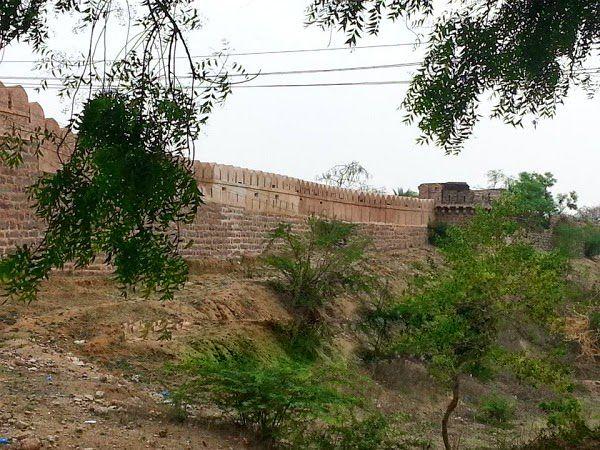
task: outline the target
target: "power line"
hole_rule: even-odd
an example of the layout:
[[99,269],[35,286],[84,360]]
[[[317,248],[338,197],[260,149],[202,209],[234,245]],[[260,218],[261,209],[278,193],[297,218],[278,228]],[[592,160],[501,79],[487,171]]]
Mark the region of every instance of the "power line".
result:
[[[360,66],[337,68],[309,69],[282,71],[261,72],[241,74],[231,74],[228,76],[262,76],[283,75],[304,74],[337,72],[382,69],[417,66],[422,64],[418,62],[410,62],[406,63],[401,63],[377,65],[365,66]],[[4,79],[21,80],[39,80],[41,81],[50,80],[54,81],[63,79],[59,77],[29,76],[0,76],[0,80]],[[181,79],[188,79],[192,77],[190,75],[177,77]]]
[[[333,51],[371,49],[378,48],[390,48],[408,46],[419,46],[424,44],[426,42],[413,41],[415,42],[410,42],[391,44],[386,44],[368,45],[348,47],[349,46],[339,47],[307,48],[303,49],[293,49],[275,50],[225,53],[221,54],[217,52],[212,54],[200,55],[192,55],[192,59],[209,58],[219,56],[229,57],[230,56],[247,56],[264,55],[287,54],[303,53],[322,52]],[[34,63],[40,60],[0,60],[0,63]],[[111,62],[115,60],[94,60],[95,63]],[[187,59],[187,56],[177,56],[176,59]],[[85,60],[76,60],[81,61]]]
[[[283,88],[306,87],[346,86],[361,86],[384,85],[390,85],[409,84],[411,80],[388,80],[386,81],[370,81],[348,82],[315,83],[283,84],[272,84],[250,85],[241,84],[231,86],[232,89],[241,88]],[[42,88],[42,84],[15,84],[8,87],[20,86],[26,88]],[[64,86],[58,85],[47,85],[45,89],[60,89]],[[92,86],[92,89],[97,91],[105,88],[98,86]],[[81,91],[89,90],[89,86],[82,86]],[[191,86],[181,86],[184,88],[191,88]]]
[[283,88],[306,87],[315,87],[338,86],[357,86],[380,85],[409,84],[411,80],[392,80],[388,81],[371,81],[349,82],[321,83],[288,84],[274,84],[252,85],[237,85],[231,87],[233,88]]
[[[231,85],[231,89],[242,88],[287,88],[310,87],[346,86],[364,86],[391,85],[410,84],[411,80],[385,80],[381,81],[368,81],[346,82],[332,82],[310,83],[292,83],[270,84],[237,84]],[[28,83],[6,85],[10,87],[20,86],[26,88],[61,89],[65,87],[60,84],[48,84],[44,87],[42,84]],[[104,87],[91,85],[91,89],[97,91],[105,89]],[[90,89],[90,85],[81,85],[81,92]],[[589,68],[583,70],[596,71],[600,71],[600,67]],[[185,85],[181,88],[189,89],[193,86]],[[45,80],[44,78],[30,77],[29,78]],[[343,69],[330,69],[333,70],[345,70]],[[8,78],[19,78],[17,77],[5,77]],[[112,89],[108,86],[107,90]],[[23,76],[23,79],[28,78]],[[586,73],[582,71],[580,73]]]

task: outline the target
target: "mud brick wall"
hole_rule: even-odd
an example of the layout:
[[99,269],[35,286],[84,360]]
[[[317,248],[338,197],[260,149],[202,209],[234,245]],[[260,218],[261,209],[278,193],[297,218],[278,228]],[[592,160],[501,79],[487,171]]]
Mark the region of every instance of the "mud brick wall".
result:
[[[206,258],[225,259],[259,254],[267,244],[270,232],[281,222],[292,223],[296,228],[306,227],[306,218],[313,215],[358,223],[361,230],[372,238],[374,247],[379,251],[392,251],[427,245],[427,225],[434,217],[434,200],[384,195],[374,195],[346,189],[341,189],[271,173],[211,163],[195,162],[195,171],[199,186],[205,196],[206,204],[201,207],[194,223],[183,227],[181,231],[185,240],[193,240],[193,244],[183,252],[189,259]],[[39,157],[30,149],[26,149],[23,164],[14,170],[0,164],[0,256],[10,252],[18,245],[34,245],[43,236],[44,224],[37,220],[27,194],[27,188],[40,176],[57,170],[73,145],[75,137],[59,127],[56,121],[46,118],[39,104],[29,102],[26,92],[20,87],[6,87],[0,83],[0,145],[9,145],[11,135],[18,134],[26,139],[45,131],[50,131],[59,138],[65,137],[67,143],[57,152],[56,142],[46,142]]]

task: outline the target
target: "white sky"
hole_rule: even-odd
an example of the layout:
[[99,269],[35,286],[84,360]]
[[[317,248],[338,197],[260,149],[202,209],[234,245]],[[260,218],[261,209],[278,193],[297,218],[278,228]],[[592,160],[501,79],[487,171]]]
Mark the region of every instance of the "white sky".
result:
[[[415,145],[418,128],[402,124],[403,112],[398,109],[407,87],[403,85],[236,89],[233,94],[212,116],[197,147],[197,159],[268,171],[311,180],[333,165],[357,160],[373,174],[373,184],[377,186],[414,188],[422,182],[465,181],[474,186],[485,186],[487,170],[501,169],[510,174],[526,171],[552,172],[558,180],[557,192],[576,190],[580,196],[580,205],[600,204],[600,101],[587,99],[582,92],[573,92],[554,119],[543,121],[535,128],[515,129],[496,120],[483,119],[460,156],[445,156],[441,150]],[[224,39],[232,50],[242,52],[343,46],[344,36],[304,27],[304,9],[310,0],[204,0],[198,4],[206,19],[205,28],[191,38],[192,53],[201,54],[221,48]],[[381,49],[368,49],[235,57],[249,72],[364,66],[419,61],[421,54],[412,47],[396,47]],[[398,80],[410,80],[411,67],[362,71],[261,77],[252,84],[263,84]],[[379,37],[362,40],[359,45],[413,42],[415,36],[401,24],[387,24]],[[39,93],[27,88],[31,100],[41,103],[48,116],[64,122],[66,104],[60,102],[53,90]],[[36,75],[30,65],[0,62],[0,80],[5,76]],[[62,26],[56,28],[56,47],[74,48],[83,38],[71,36],[68,27]],[[20,45],[7,48],[3,60],[32,59],[32,53],[25,47]]]

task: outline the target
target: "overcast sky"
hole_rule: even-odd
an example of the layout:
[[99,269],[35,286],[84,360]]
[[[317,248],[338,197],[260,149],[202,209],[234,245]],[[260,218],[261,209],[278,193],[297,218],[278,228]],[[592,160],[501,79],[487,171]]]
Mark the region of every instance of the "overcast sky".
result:
[[[499,168],[510,174],[526,171],[552,172],[558,179],[557,192],[577,190],[583,205],[600,204],[600,101],[587,99],[582,92],[573,92],[554,119],[541,122],[536,128],[515,129],[496,121],[483,119],[460,156],[445,156],[441,150],[415,145],[418,128],[402,124],[403,112],[398,109],[406,90],[405,85],[274,88],[239,88],[210,119],[197,148],[197,159],[268,171],[310,180],[333,165],[357,160],[370,171],[376,186],[414,188],[423,182],[465,181],[474,186],[486,186],[486,171]],[[219,49],[226,40],[231,49],[238,52],[332,47],[343,46],[344,36],[304,27],[304,10],[309,0],[203,0],[199,6],[206,20],[205,28],[190,39],[193,53],[200,54]],[[419,61],[422,54],[411,46],[267,55],[240,56],[236,58],[249,72],[350,67],[401,63]],[[375,70],[261,77],[251,84],[311,83],[327,82],[410,80],[411,68],[394,68]],[[33,74],[30,64],[5,63],[12,59],[31,59],[32,55],[25,46],[8,47],[0,66],[0,77]],[[362,40],[359,45],[404,43],[414,41],[415,37],[403,24],[387,24],[379,37]],[[28,88],[31,99],[42,103],[47,115],[62,121],[66,120],[65,105],[56,98],[56,91],[37,93]],[[62,25],[56,32],[55,45],[76,46],[76,41]]]

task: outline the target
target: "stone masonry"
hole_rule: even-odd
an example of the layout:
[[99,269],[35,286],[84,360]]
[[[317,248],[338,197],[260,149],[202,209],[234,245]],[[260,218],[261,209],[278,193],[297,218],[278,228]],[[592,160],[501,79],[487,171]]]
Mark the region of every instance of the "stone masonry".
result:
[[[270,232],[281,222],[288,222],[302,228],[306,217],[313,215],[338,219],[359,224],[359,228],[372,238],[375,248],[380,251],[390,251],[427,245],[427,226],[434,217],[434,199],[419,199],[386,195],[367,194],[356,191],[336,188],[285,176],[218,164],[195,162],[196,176],[206,202],[193,223],[181,229],[184,240],[192,239],[194,243],[183,252],[189,259],[208,258],[223,259],[256,255],[264,249]],[[25,138],[43,130],[50,130],[59,137],[66,137],[66,144],[58,152],[55,143],[44,143],[41,156],[37,157],[30,151],[24,152],[24,163],[14,170],[0,165],[0,254],[7,254],[17,245],[34,245],[41,237],[45,226],[36,219],[25,190],[38,176],[56,171],[61,166],[61,159],[68,157],[68,148],[73,145],[73,137],[60,128],[55,120],[46,118],[39,104],[29,102],[26,92],[20,87],[6,87],[0,83],[0,145],[6,145],[8,136],[17,132]]]
[[467,183],[461,182],[449,182],[445,183],[427,183],[419,185],[419,198],[424,199],[429,199],[434,201],[435,221],[457,224],[464,223],[474,214],[476,206],[481,206],[485,208],[489,208],[493,200],[499,197],[503,190],[501,189],[490,189],[472,190]]

